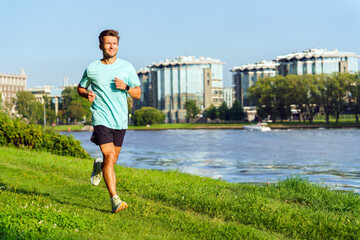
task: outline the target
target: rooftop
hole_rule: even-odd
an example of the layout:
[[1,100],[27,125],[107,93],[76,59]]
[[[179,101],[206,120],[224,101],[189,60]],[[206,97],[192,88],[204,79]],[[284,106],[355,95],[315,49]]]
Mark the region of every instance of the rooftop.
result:
[[142,68],[137,71],[137,74],[145,74],[150,72],[150,69],[146,67],[144,68]]
[[297,52],[286,55],[281,56],[277,56],[276,61],[280,61],[296,59],[310,58],[327,57],[357,57],[359,58],[360,56],[352,52],[340,52],[336,49],[329,51],[326,49],[309,49],[302,52]]
[[157,63],[154,63],[148,66],[148,68],[166,67],[167,66],[182,65],[201,64],[225,64],[225,62],[221,62],[221,61],[217,59],[213,59],[209,57],[201,57],[197,58],[194,56],[181,56],[171,60],[167,59],[166,59]]
[[238,71],[242,71],[249,70],[249,71],[254,70],[267,69],[271,69],[275,70],[276,68],[279,64],[273,61],[268,61],[264,60],[254,64],[248,64],[240,66],[237,66],[230,70],[232,72]]
[[1,77],[2,76],[11,77],[17,77],[28,78],[24,69],[20,69],[20,74],[3,73],[0,72]]

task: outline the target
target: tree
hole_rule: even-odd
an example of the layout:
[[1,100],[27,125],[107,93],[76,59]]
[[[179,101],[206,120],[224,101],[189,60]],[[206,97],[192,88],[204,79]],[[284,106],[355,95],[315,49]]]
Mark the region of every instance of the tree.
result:
[[196,115],[200,113],[200,109],[197,107],[196,102],[195,100],[188,100],[185,102],[186,116],[186,117],[188,121],[188,123],[191,119],[196,117]]
[[289,91],[288,84],[285,77],[281,76],[276,76],[275,79],[274,91],[275,97],[275,104],[274,102],[275,113],[276,117],[280,117],[281,121],[282,123],[284,119],[288,119],[291,115],[291,109],[290,104],[291,104],[289,96]]
[[307,101],[308,94],[307,89],[307,82],[304,77],[307,77],[311,75],[304,75],[300,76],[296,75],[288,75],[284,77],[286,82],[287,82],[288,90],[288,94],[289,100],[291,104],[295,105],[295,107],[299,112],[299,117],[298,121],[300,122],[302,118],[305,122],[306,106],[305,104]]
[[68,116],[76,122],[79,121],[81,121],[86,114],[86,110],[83,107],[81,101],[77,100],[73,100],[70,104],[70,105],[68,109],[68,113],[69,112]]
[[230,120],[230,112],[226,103],[227,102],[223,102],[221,106],[219,107],[218,111],[218,115],[221,120],[225,120],[226,121]]
[[[43,96],[44,100],[44,104],[46,105],[42,107],[44,108],[45,106],[46,112],[45,110],[46,116],[46,124],[49,125],[56,122],[55,105],[52,101],[53,100],[49,97],[45,95]],[[39,119],[39,123],[44,123],[44,119],[43,117]],[[43,113],[42,114],[43,116]]]
[[319,92],[317,88],[317,76],[311,75],[302,76],[302,81],[305,82],[306,98],[304,95],[304,101],[306,101],[302,104],[305,105],[305,109],[303,114],[304,116],[304,120],[305,122],[305,117],[306,115],[310,123],[311,122],[312,122],[316,113],[319,111],[320,100],[319,99]]
[[257,113],[258,117],[263,118],[268,118],[266,117],[270,116],[274,123],[276,119],[275,111],[273,107],[274,105],[275,99],[274,90],[275,86],[274,81],[274,77],[268,77],[266,78],[260,78],[257,82],[256,84],[249,88],[248,93],[249,93],[249,97],[251,101],[255,102],[257,109]]
[[360,101],[360,72],[358,73],[350,76],[347,86],[347,90],[349,94],[348,97],[349,106],[350,106],[355,116],[356,122],[359,122]]
[[77,89],[74,87],[72,87],[68,86],[63,90],[61,94],[62,96],[62,100],[61,109],[67,110],[67,109],[70,105],[70,104],[73,100],[77,98]]
[[43,105],[41,103],[37,102],[35,97],[32,93],[25,91],[18,91],[16,94],[16,109],[20,115],[21,115],[25,118],[31,123],[37,123],[40,121],[41,117],[41,113],[43,109]]
[[335,87],[333,80],[332,82],[332,77],[329,75],[327,75],[322,74],[317,76],[317,87],[319,95],[319,103],[323,109],[325,115],[326,123],[329,123],[330,117],[330,116],[333,112],[333,102]]
[[331,81],[333,82],[334,86],[334,96],[332,100],[333,106],[333,112],[335,116],[336,120],[336,123],[338,123],[339,117],[341,113],[345,110],[346,104],[345,98],[346,98],[347,90],[346,86],[352,74],[346,73],[333,73],[331,77]]
[[216,107],[212,104],[206,109],[206,114],[207,118],[210,118],[212,120],[216,119],[217,115],[217,111]]
[[234,101],[233,105],[230,110],[230,119],[235,121],[239,121],[243,119],[245,116],[245,114],[242,106],[241,105],[239,100],[235,100],[235,103]]
[[[76,87],[66,87],[62,92],[62,98],[63,100],[60,107],[62,114],[59,115],[62,116],[64,122],[68,118],[72,119],[74,121],[82,120],[84,116],[88,119],[91,119],[91,113],[90,108],[92,104],[92,102],[90,102],[86,99],[78,95]],[[72,112],[74,111],[79,111],[77,112]]]
[[0,110],[3,110],[3,103],[2,94],[0,91]]
[[14,106],[16,106],[16,99],[14,98],[10,101],[5,101],[3,105],[4,111],[10,114]]
[[165,114],[161,111],[155,108],[151,107],[143,107],[140,109],[135,111],[132,118],[136,126],[143,126],[149,124],[149,125],[153,124],[162,123],[165,121]]

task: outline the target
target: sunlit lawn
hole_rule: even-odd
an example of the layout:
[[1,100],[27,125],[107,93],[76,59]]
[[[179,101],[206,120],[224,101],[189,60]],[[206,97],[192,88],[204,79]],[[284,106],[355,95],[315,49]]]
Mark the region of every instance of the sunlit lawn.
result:
[[109,197],[103,181],[96,187],[91,185],[89,179],[92,169],[92,161],[69,157],[61,157],[47,153],[0,147],[0,239],[188,239],[357,239],[360,235],[360,195],[349,192],[332,191],[296,177],[278,183],[260,184],[233,184],[220,179],[211,179],[172,171],[166,172],[116,166],[117,186],[120,197],[129,204],[129,208],[117,214],[111,214]]

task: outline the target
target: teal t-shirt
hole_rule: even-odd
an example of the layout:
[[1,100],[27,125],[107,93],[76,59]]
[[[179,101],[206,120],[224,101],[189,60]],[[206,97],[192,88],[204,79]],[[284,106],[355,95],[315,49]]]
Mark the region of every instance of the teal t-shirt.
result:
[[92,62],[86,69],[80,82],[80,86],[87,89],[90,85],[92,90],[96,95],[95,99],[91,107],[92,117],[92,122],[93,126],[102,125],[114,129],[127,129],[128,125],[127,91],[116,89],[114,81],[116,77],[124,81],[128,85],[133,88],[134,87],[140,86],[140,82],[134,67],[129,62],[119,59],[118,59],[112,64],[108,65],[104,64],[99,60]]

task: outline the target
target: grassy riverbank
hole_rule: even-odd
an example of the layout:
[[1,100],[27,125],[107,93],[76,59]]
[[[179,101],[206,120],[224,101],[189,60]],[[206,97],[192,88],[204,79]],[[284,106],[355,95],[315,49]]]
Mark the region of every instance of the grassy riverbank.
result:
[[276,184],[255,185],[251,184],[232,184],[220,179],[211,179],[174,172],[153,171],[116,166],[117,184],[120,195],[129,205],[128,209],[117,214],[111,214],[109,197],[103,181],[96,188],[89,183],[89,178],[92,168],[92,161],[71,157],[63,157],[41,152],[0,147],[0,238],[9,239],[168,239],[303,239],[358,239],[360,234],[360,195],[347,192],[330,191],[297,178],[291,178]]

